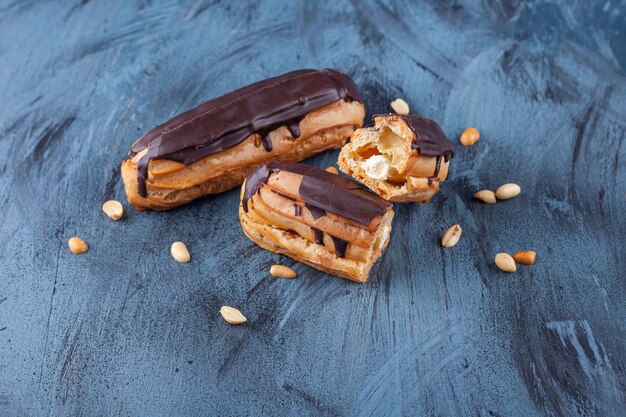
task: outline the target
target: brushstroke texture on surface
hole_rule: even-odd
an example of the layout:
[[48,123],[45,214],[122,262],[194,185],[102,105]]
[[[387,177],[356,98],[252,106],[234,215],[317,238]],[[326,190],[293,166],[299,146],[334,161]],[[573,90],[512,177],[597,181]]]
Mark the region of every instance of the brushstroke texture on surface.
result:
[[[122,1],[72,1],[63,2],[11,1],[0,3],[0,155],[0,416],[272,415],[375,416],[395,415],[568,416],[619,416],[626,408],[626,4],[625,0],[589,1],[322,1],[318,2]],[[449,180],[428,206],[397,205],[392,242],[365,285],[355,285],[258,249],[243,235],[236,214],[239,192],[234,190],[167,213],[139,213],[128,206],[125,219],[112,223],[99,208],[110,197],[125,201],[118,166],[134,140],[155,125],[203,101],[264,78],[305,67],[332,67],[351,74],[361,89],[370,114],[389,111],[388,102],[402,96],[415,112],[438,121],[457,148]],[[538,264],[505,275],[493,265],[494,254],[523,249],[537,250]],[[488,206],[471,199],[473,192],[508,182],[520,183],[523,193],[516,199]],[[442,250],[437,243],[442,232],[455,222],[463,225],[463,239],[452,249]],[[249,319],[245,326],[229,327],[217,313],[223,304],[240,308]],[[169,244],[182,239],[192,252],[192,262],[181,266],[169,257]],[[467,126],[477,126],[483,138],[472,148],[458,146],[458,136]],[[274,279],[267,273],[273,263],[287,264],[300,273],[296,280]],[[65,241],[76,234],[91,244],[87,255],[73,256]],[[335,163],[338,152],[330,152],[309,160],[322,168]]]

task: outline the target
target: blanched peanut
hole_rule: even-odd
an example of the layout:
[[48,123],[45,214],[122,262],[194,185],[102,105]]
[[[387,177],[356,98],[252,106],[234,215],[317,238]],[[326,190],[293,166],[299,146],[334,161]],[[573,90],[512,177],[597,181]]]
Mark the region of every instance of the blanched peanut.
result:
[[224,320],[230,324],[237,325],[244,323],[247,321],[246,317],[238,310],[234,308],[227,306],[222,306],[220,310],[220,314],[221,314]]
[[496,196],[499,200],[503,200],[510,199],[519,195],[521,191],[521,187],[519,185],[512,183],[508,183],[500,186],[496,191]]
[[497,267],[503,271],[508,272],[516,272],[516,265],[514,260],[509,254],[505,253],[498,253],[495,258],[495,263]]
[[400,98],[397,98],[391,102],[390,105],[393,111],[398,114],[401,115],[407,115],[410,113],[410,109],[408,104],[404,100]]
[[102,209],[108,217],[114,220],[118,220],[122,217],[124,213],[124,209],[122,205],[119,201],[114,200],[110,200],[103,203]]
[[173,258],[177,261],[182,263],[186,263],[190,261],[190,254],[186,246],[183,242],[174,242],[171,246],[171,254]]
[[326,168],[325,171],[335,174],[338,174],[338,172],[337,168],[333,167],[334,166],[330,166]]
[[74,254],[81,254],[86,253],[89,247],[87,243],[85,241],[78,237],[73,237],[69,239],[68,244],[69,250]]
[[297,276],[297,272],[292,269],[286,266],[280,265],[273,265],[270,269],[270,274],[273,276],[283,278],[296,278]]
[[493,191],[485,189],[479,191],[474,194],[474,198],[484,202],[485,203],[491,204],[496,203],[496,195]]
[[450,227],[446,231],[441,239],[441,246],[448,248],[452,247],[457,244],[462,234],[462,230],[459,224]]

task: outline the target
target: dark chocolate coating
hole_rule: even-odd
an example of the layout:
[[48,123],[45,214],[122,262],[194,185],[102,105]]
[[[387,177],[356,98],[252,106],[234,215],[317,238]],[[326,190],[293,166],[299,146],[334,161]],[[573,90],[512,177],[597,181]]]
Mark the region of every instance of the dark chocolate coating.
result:
[[271,163],[253,170],[247,177],[242,202],[244,212],[248,210],[247,202],[267,180],[271,172],[278,172],[282,170],[302,175],[302,179],[299,190],[300,196],[313,216],[320,215],[325,211],[331,212],[367,226],[375,218],[385,213],[391,204],[359,184],[351,180],[307,164],[289,163]]
[[280,196],[281,197],[285,198],[292,201],[296,201],[296,199],[292,197],[278,191],[272,189],[271,191],[276,194]]
[[420,155],[429,156],[444,157],[447,162],[455,154],[451,143],[439,125],[435,121],[415,115],[406,115],[401,117],[417,137],[412,143],[412,147],[419,150]]
[[315,241],[316,244],[324,245],[323,239],[324,235],[323,232],[318,229],[314,228],[311,228],[314,233]]
[[138,188],[139,194],[144,198],[147,193],[145,182],[147,178],[149,161],[153,159],[168,159],[188,165],[214,153],[220,152],[235,146],[254,133],[261,134],[265,151],[271,152],[273,147],[268,133],[285,124],[294,137],[300,137],[299,122],[310,112],[342,99],[363,101],[355,84],[346,74],[330,69],[319,70],[303,69],[259,82],[206,102],[193,109],[179,115],[148,132],[135,143],[127,158],[131,158],[139,152],[147,148],[147,152],[137,163]]
[[305,204],[306,208],[307,208],[314,219],[316,220],[326,215],[324,210],[310,204]]
[[416,137],[412,143],[412,148],[419,150],[420,155],[435,157],[443,157],[447,161],[455,154],[451,143],[439,125],[435,121],[415,115],[387,115],[381,114],[379,115],[374,115],[373,118],[380,117],[399,116],[414,133]]
[[248,212],[248,206],[247,204],[249,199],[258,192],[262,184],[266,182],[270,174],[270,170],[267,165],[263,165],[254,170],[249,173],[245,181],[244,195],[242,199],[242,206],[245,212]]
[[330,235],[329,235],[331,238],[333,242],[336,256],[343,258],[345,257],[346,250],[349,242],[340,238]]

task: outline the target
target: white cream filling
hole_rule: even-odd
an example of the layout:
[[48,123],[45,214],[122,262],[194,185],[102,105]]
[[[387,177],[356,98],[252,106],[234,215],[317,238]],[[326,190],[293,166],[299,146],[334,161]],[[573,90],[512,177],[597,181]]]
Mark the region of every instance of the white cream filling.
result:
[[373,155],[362,164],[363,169],[369,177],[378,180],[387,180],[390,175],[391,163],[385,156],[381,155]]
[[378,249],[382,249],[387,239],[390,232],[390,227],[388,226],[386,226],[383,231],[380,238],[377,243],[378,243]]

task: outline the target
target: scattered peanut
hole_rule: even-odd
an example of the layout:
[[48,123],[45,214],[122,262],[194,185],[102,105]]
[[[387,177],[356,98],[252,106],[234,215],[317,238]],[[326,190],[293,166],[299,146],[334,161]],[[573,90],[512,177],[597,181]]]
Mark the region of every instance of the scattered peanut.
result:
[[450,227],[446,231],[441,239],[441,246],[448,248],[455,246],[458,242],[462,234],[462,230],[459,224]]
[[505,253],[498,253],[495,257],[495,263],[497,267],[503,271],[508,272],[516,272],[516,265],[514,260],[509,254]]
[[178,241],[171,244],[171,254],[173,258],[177,261],[182,263],[186,263],[190,261],[190,254],[186,246],[183,242]]
[[485,189],[479,191],[475,193],[473,197],[485,203],[491,204],[496,203],[496,193],[490,190]]
[[534,251],[519,251],[515,253],[514,253],[512,257],[518,263],[526,265],[532,265],[535,263],[536,257],[536,252]]
[[220,309],[220,313],[225,321],[230,324],[237,325],[244,323],[247,321],[246,317],[238,310],[234,308],[227,306],[222,306]]
[[89,247],[87,243],[85,241],[78,237],[73,237],[68,240],[68,242],[69,250],[74,254],[81,254],[86,253]]
[[333,167],[334,166],[330,166],[326,168],[325,171],[335,174],[338,174],[338,172],[337,168]]
[[508,183],[500,186],[495,192],[496,196],[499,200],[503,200],[510,199],[519,195],[521,191],[521,187],[519,185],[512,183]]
[[292,269],[286,266],[280,265],[273,265],[270,269],[270,274],[275,277],[284,278],[296,278],[297,276],[297,272]]
[[462,145],[468,147],[474,145],[480,138],[480,133],[476,128],[470,127],[470,128],[465,129],[460,138],[460,143],[461,141]]
[[105,202],[102,206],[102,210],[104,211],[107,216],[113,220],[118,220],[122,217],[124,213],[124,209],[122,205],[119,201],[114,200],[110,200]]
[[409,105],[404,100],[400,98],[397,98],[391,102],[390,105],[393,111],[401,115],[408,115],[410,111]]

